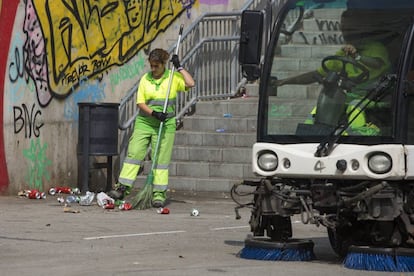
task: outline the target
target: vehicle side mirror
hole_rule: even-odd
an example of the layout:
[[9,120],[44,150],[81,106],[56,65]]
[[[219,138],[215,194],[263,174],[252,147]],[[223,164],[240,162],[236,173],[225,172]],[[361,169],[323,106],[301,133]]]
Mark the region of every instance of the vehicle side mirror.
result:
[[242,71],[244,76],[246,77],[248,81],[254,81],[260,77],[260,69],[261,51],[262,45],[263,23],[263,13],[260,11],[246,10],[242,12],[241,27],[240,41],[239,54],[239,62],[242,67]]

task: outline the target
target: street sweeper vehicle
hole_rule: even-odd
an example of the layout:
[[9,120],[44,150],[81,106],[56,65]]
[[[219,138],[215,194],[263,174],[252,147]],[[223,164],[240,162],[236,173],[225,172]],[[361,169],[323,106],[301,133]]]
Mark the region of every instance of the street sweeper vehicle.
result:
[[[260,80],[257,128],[257,140],[252,149],[252,168],[259,180],[246,179],[232,188],[233,199],[239,204],[236,208],[251,207],[250,227],[252,234],[247,237],[240,256],[244,258],[278,260],[309,260],[314,258],[312,241],[293,238],[292,217],[297,216],[303,223],[326,227],[330,245],[339,256],[344,257],[345,266],[352,268],[392,271],[414,271],[414,0],[287,0],[272,13],[268,10],[243,12],[241,30],[239,60],[245,77],[250,81]],[[253,186],[253,200],[247,204],[239,200],[245,193],[241,192],[243,185]],[[379,255],[384,257],[381,261],[375,260]],[[274,20],[268,19],[276,13]],[[262,41],[269,41],[264,47]],[[271,31],[263,35],[264,30]]]

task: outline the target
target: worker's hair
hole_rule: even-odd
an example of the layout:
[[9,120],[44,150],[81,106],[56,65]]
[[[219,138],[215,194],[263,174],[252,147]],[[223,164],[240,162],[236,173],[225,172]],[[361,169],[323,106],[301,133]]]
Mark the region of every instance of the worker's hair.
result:
[[151,62],[159,62],[164,64],[168,61],[169,57],[169,53],[163,49],[157,48],[153,50],[152,50],[149,55],[148,60]]

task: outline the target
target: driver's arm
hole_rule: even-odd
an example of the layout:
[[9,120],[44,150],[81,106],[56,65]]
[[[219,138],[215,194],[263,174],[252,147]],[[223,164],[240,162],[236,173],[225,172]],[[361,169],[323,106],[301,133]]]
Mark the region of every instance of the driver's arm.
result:
[[379,57],[375,57],[364,55],[360,53],[359,52],[356,47],[350,44],[348,44],[343,47],[342,48],[343,53],[344,51],[345,56],[349,56],[368,67],[373,68],[380,68],[380,67],[385,65],[385,63],[383,59]]
[[355,60],[359,60],[359,62],[371,68],[379,68],[385,65],[385,63],[381,58],[375,57],[364,56],[360,55],[361,56],[356,56]]
[[312,71],[299,75],[280,80],[277,81],[277,85],[280,86],[287,84],[296,84],[300,85],[309,84],[322,81],[322,77],[318,71]]

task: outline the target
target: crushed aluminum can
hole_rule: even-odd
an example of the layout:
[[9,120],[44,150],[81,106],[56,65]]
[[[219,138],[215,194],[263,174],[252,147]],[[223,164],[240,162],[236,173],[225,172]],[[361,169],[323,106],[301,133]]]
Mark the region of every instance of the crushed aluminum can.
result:
[[193,209],[191,212],[191,216],[199,216],[199,211],[197,209]]
[[131,210],[132,208],[132,204],[127,202],[124,203],[123,202],[120,206],[119,204],[119,209],[122,210]]
[[103,207],[105,209],[114,209],[115,208],[115,204],[111,202],[108,202],[104,204]]
[[49,194],[53,196],[54,195],[56,194],[56,189],[54,188],[50,188],[49,190]]
[[40,199],[41,197],[41,195],[39,191],[37,190],[29,190],[27,193],[27,197],[30,199]]
[[169,209],[164,207],[165,208],[159,208],[157,211],[158,214],[169,214],[170,212],[170,210]]
[[40,192],[40,199],[46,199],[46,193],[44,192]]
[[59,187],[50,188],[49,190],[49,194],[52,195],[59,194],[57,193],[70,194],[71,192],[71,188],[69,187],[57,186]]
[[59,187],[54,187],[49,189],[49,194],[53,196],[53,195],[61,193],[66,194],[80,194],[80,192],[79,188],[72,188],[64,186],[57,186]]
[[57,197],[57,201],[61,204],[65,203],[65,198],[63,197]]

